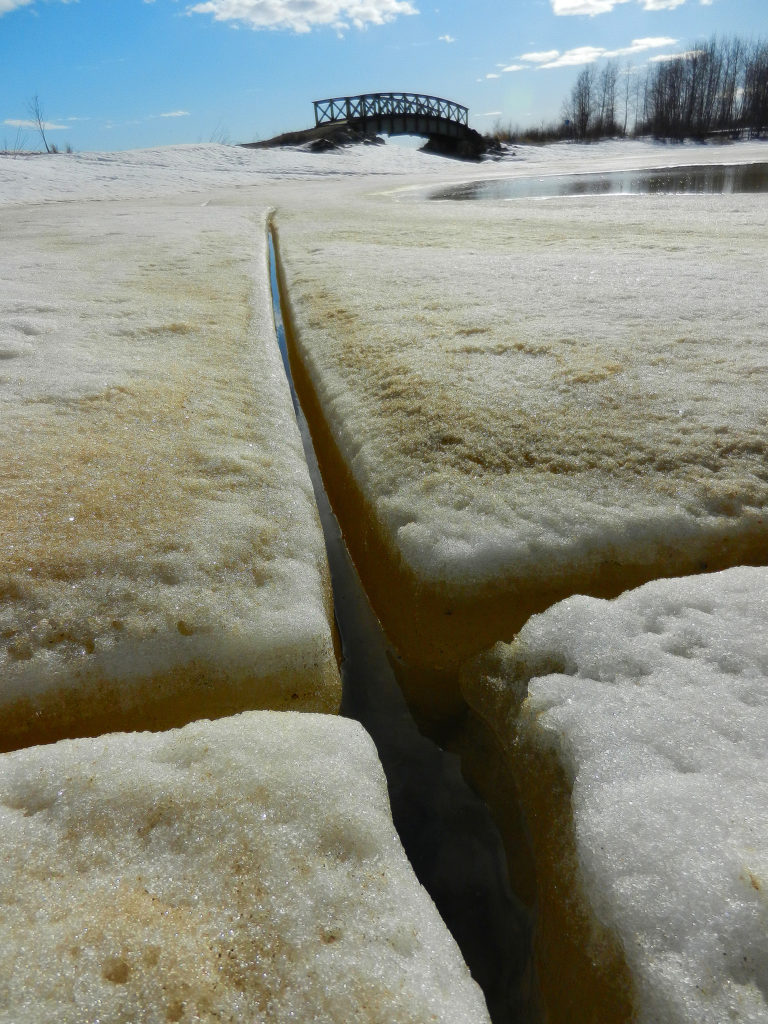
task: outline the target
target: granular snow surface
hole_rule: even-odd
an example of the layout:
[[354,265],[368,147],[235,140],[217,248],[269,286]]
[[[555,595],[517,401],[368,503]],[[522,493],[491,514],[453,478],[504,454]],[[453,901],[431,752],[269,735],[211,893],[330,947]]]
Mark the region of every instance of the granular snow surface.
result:
[[0,756],[0,1019],[6,1024],[109,1022],[164,1024],[168,1021],[387,1022],[394,1024],[480,1024],[488,1021],[482,996],[429,898],[415,879],[392,825],[385,781],[372,743],[359,725],[330,716],[255,712],[159,734],[119,734],[28,749]]
[[768,787],[768,569],[736,568],[717,574],[653,582],[611,601],[576,596],[531,619],[510,646],[500,644],[464,676],[465,692],[513,757],[520,744],[534,761],[554,754],[571,790],[571,809],[566,811],[575,839],[579,879],[592,916],[618,936],[630,970],[640,1024],[721,1024],[725,1021],[768,1021]]
[[172,198],[11,204],[0,211],[3,234],[13,239],[0,256],[0,428],[3,536],[0,569],[0,746],[8,747],[120,727],[154,728],[253,707],[337,709],[341,687],[334,654],[330,584],[322,533],[275,337],[267,272],[264,210]]

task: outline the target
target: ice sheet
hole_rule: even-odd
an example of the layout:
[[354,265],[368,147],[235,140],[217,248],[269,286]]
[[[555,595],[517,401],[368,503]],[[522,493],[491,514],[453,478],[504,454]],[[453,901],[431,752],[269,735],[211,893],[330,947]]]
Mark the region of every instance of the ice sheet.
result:
[[[763,255],[768,215],[766,196],[652,196],[539,203],[419,203],[398,194],[280,210],[278,228],[299,349],[332,436],[388,551],[393,603],[397,603],[400,571],[444,602],[434,619],[498,591],[520,610],[495,634],[479,631],[478,643],[512,635],[530,613],[578,590],[607,595],[654,577],[763,559],[766,541],[768,427],[764,399],[768,371],[763,342],[768,333],[766,306],[755,299],[768,291],[768,271]],[[446,629],[457,635],[457,615]]]
[[11,206],[2,212],[3,234],[14,242],[3,249],[0,284],[0,426],[3,537],[0,597],[1,743],[9,745],[117,727],[155,727],[252,707],[336,708],[341,692],[333,649],[328,568],[313,496],[275,339],[266,271],[264,211],[185,201],[133,201]]
[[66,1024],[97,1019],[151,1024],[192,1020],[370,1022],[478,1024],[488,1020],[483,999],[429,898],[417,883],[396,836],[389,813],[386,784],[371,741],[357,724],[327,716],[260,712],[157,734],[120,734],[35,748],[0,757],[0,1021],[24,1024],[53,1020]]

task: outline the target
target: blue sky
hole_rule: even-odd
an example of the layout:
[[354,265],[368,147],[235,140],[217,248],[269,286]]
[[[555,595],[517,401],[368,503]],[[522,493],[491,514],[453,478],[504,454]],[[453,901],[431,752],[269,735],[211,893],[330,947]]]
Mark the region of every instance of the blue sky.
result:
[[557,119],[574,79],[586,61],[604,61],[606,53],[642,69],[650,60],[686,50],[694,41],[716,34],[768,39],[768,0],[375,0],[0,0],[0,148],[13,146],[21,133],[32,146],[36,135],[25,126],[30,100],[38,95],[49,129],[50,141],[79,150],[110,150],[189,142],[250,141],[313,124],[312,99],[365,92],[400,90],[438,94],[470,106],[470,122],[482,131],[498,120],[526,126]]

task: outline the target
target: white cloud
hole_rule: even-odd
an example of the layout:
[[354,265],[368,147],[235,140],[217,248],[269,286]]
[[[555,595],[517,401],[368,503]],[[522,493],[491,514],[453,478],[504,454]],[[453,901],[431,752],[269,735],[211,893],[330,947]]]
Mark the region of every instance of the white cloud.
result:
[[[585,65],[600,59],[609,59],[636,54],[653,49],[657,49],[677,44],[678,40],[670,37],[645,37],[631,41],[630,45],[612,50],[601,47],[587,45],[570,49],[562,53],[556,50],[521,55],[521,59],[545,69]],[[506,70],[521,70],[519,65],[510,65]]]
[[68,126],[43,121],[41,125],[38,125],[37,121],[28,119],[7,119],[2,123],[5,125],[18,128],[40,130],[40,128],[45,131],[68,130]]
[[497,79],[501,76],[500,75],[496,73],[489,73],[485,75],[485,79],[487,80],[492,79]]
[[0,0],[0,16],[16,9],[27,5],[33,2],[33,0]]
[[620,56],[630,55],[646,51],[652,49],[656,49],[676,45],[679,40],[669,37],[645,37],[639,39],[633,40],[629,46],[610,51],[605,51],[604,56],[610,58]]
[[612,11],[614,7],[621,3],[629,2],[629,0],[550,0],[554,15],[587,15],[591,16]]
[[606,54],[604,48],[589,46],[584,46],[571,49],[561,54],[555,59],[542,64],[540,66],[547,69],[582,65],[592,63]]
[[[632,0],[550,0],[554,15],[583,15],[594,16],[605,13],[610,13],[613,9],[621,4],[632,2]],[[671,10],[683,5],[687,0],[635,0],[647,11]],[[713,0],[699,0],[704,4],[710,4]]]
[[691,50],[689,51],[681,52],[670,54],[659,55],[649,58],[649,62],[653,63],[658,62],[672,61],[672,60],[688,58],[699,55],[703,52],[699,50]]
[[457,40],[448,34],[438,36],[439,41],[442,41],[449,44],[453,43]]
[[190,116],[190,112],[183,110],[174,111],[158,114],[160,115],[156,115],[163,118],[174,118],[181,117]]
[[[0,17],[16,9],[34,4],[36,0],[0,0]],[[78,0],[59,0],[59,2],[66,3],[75,3],[80,1]],[[50,0],[46,0],[46,2],[50,2]]]
[[497,110],[494,111],[486,112],[475,115],[477,117],[496,117],[501,115],[503,111]]
[[188,13],[210,14],[218,21],[232,21],[242,23],[254,29],[287,29],[299,33],[309,32],[314,26],[329,26],[339,31],[348,28],[350,23],[361,30],[370,24],[380,25],[393,20],[400,15],[415,15],[419,11],[407,0],[206,0],[186,8]]
[[500,70],[504,73],[515,72],[525,70],[525,65],[510,64],[512,65],[503,66]]
[[541,63],[555,59],[559,56],[559,50],[552,50],[548,51],[527,53],[520,56],[520,59],[528,62],[537,63]]

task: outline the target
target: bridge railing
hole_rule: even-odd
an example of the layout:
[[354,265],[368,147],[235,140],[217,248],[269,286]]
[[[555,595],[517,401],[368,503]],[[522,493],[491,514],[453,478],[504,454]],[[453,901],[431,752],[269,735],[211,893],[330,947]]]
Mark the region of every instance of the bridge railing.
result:
[[426,95],[400,92],[367,94],[314,101],[315,118],[316,126],[338,122],[361,120],[374,117],[401,115],[416,115],[436,117],[468,126],[468,108],[452,101],[443,98]]

